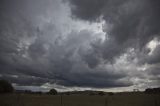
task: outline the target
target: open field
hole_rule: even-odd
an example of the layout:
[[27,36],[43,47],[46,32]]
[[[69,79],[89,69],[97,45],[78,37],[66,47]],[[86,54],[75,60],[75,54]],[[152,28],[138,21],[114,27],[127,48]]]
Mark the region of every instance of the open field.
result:
[[0,106],[160,106],[160,95],[156,94],[116,94],[112,96],[102,96],[96,95],[92,96],[86,95],[63,95],[62,98],[62,102],[61,100],[61,96],[59,95],[54,96],[52,95],[43,95],[45,94],[40,95],[36,94],[37,95],[25,94],[7,94],[3,95],[0,95]]

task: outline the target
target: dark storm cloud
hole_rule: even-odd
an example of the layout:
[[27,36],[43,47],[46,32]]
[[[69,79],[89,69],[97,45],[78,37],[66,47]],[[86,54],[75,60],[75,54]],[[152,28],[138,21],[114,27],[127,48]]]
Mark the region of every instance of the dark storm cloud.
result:
[[[140,0],[142,1],[134,0],[135,1],[129,0],[117,0],[111,1],[113,0],[108,0],[104,2],[103,0],[98,1],[98,0],[69,0],[72,5],[75,5],[70,9],[72,10],[72,14],[76,16],[77,18],[82,19],[89,21],[93,21],[93,18],[96,19],[102,16],[106,23],[106,29],[104,25],[104,30],[109,36],[109,40],[107,39],[100,49],[104,49],[105,48],[102,53],[104,58],[109,60],[117,56],[119,56],[123,53],[126,52],[127,48],[131,48],[140,49],[140,50],[151,40],[155,37],[159,36],[160,30],[159,32],[160,22],[159,20],[160,16],[159,12],[160,10],[159,6],[160,2],[158,0],[154,1],[150,0]],[[102,1],[103,6],[98,6],[99,2],[101,4]],[[96,2],[98,2],[96,7],[95,4]],[[90,16],[89,13],[94,13]],[[96,14],[99,13],[98,15]]]
[[160,63],[160,54],[159,56],[160,49],[160,45],[159,44],[157,45],[156,46],[151,52],[151,49],[149,48],[144,48],[140,53],[138,50],[138,54],[137,52],[136,56],[139,60],[139,64],[146,64],[155,65],[159,63]]
[[155,64],[160,63],[160,53],[159,55],[160,51],[160,45],[158,45],[155,49],[151,55],[146,57],[147,59],[146,58],[147,63],[151,64]]
[[66,86],[71,86],[86,87],[103,88],[116,87],[120,87],[131,86],[132,84],[133,83],[129,81],[127,82],[121,81],[118,79],[124,78],[126,75],[123,73],[118,73],[112,74],[114,73],[108,73],[107,71],[101,72],[96,72],[100,70],[95,70],[95,72],[86,72],[88,71],[79,73],[73,73],[68,76],[67,76],[65,80],[61,80],[59,83]]
[[9,74],[11,75],[4,75],[0,77],[11,82],[17,84],[21,86],[40,86],[45,83],[50,82],[52,82],[52,80],[49,81],[49,79],[45,78],[30,76],[19,74],[20,75],[15,75]]
[[160,66],[156,65],[158,66],[153,66],[148,69],[147,71],[149,71],[149,73],[153,75],[158,77],[160,75],[160,71],[158,70],[160,70]]
[[[1,78],[10,80],[13,83],[15,83],[20,86],[37,86],[42,85],[46,83],[55,83],[63,86],[67,86],[74,87],[72,86],[87,87],[93,87],[97,88],[101,87],[128,86],[132,84],[131,82],[126,83],[118,80],[128,76],[124,73],[117,73],[107,72],[115,69],[110,69],[99,72],[100,69],[94,69],[97,67],[100,60],[98,55],[91,54],[94,52],[89,50],[92,36],[94,33],[88,30],[74,31],[74,30],[63,36],[64,32],[63,27],[60,26],[60,21],[56,19],[62,18],[55,15],[59,14],[58,9],[55,7],[61,3],[55,0],[51,2],[54,4],[50,5],[52,3],[48,1],[45,2],[41,1],[30,2],[32,1],[16,1],[12,2],[6,1],[3,4],[1,12],[1,21],[4,21],[0,28],[1,29],[0,56],[0,70]],[[48,21],[48,15],[55,20],[52,22]],[[12,3],[14,4],[10,8],[6,8]],[[52,8],[57,10],[52,13]],[[48,12],[48,7],[50,11]]]
[[[148,48],[147,49],[147,44],[151,41],[155,39],[159,39],[160,35],[160,20],[159,22],[160,16],[160,7],[157,5],[160,5],[160,1],[158,0],[152,1],[154,0],[104,0],[106,1],[100,0],[69,0],[71,7],[72,16],[80,20],[83,20],[91,22],[101,19],[105,21],[105,23],[103,27],[103,31],[106,32],[106,38],[104,42],[100,44],[98,43],[97,42],[91,45],[93,49],[88,58],[87,61],[91,60],[95,60],[96,61],[92,63],[88,62],[92,66],[96,66],[99,64],[101,64],[102,60],[108,63],[116,64],[118,58],[120,58],[125,55],[129,55],[129,57],[127,57],[133,66],[133,60],[139,61],[138,62],[136,66],[137,67],[142,66],[151,71],[144,72],[149,76],[144,78],[148,79],[153,80],[154,75],[156,79],[157,82],[159,78],[158,76],[158,72],[159,68],[155,68],[159,66],[160,55],[159,57],[159,45],[155,47],[152,53],[150,54],[152,48],[154,47]],[[134,71],[136,72],[130,72],[133,74],[129,75],[133,77],[135,73],[140,73],[135,70]],[[132,48],[131,55],[127,53],[129,52],[127,51],[131,50]],[[149,68],[147,68],[144,66],[146,63]],[[99,56],[98,61],[95,57]],[[135,69],[133,67],[129,70]],[[157,85],[160,83],[156,83]],[[94,51],[99,51],[97,52]],[[151,66],[153,65],[154,67]],[[152,77],[151,79],[149,78]]]
[[106,2],[108,1],[106,0],[69,0],[73,3],[72,8],[73,15],[75,16],[75,17],[88,20],[88,19],[94,21],[92,20],[96,20],[98,16],[99,17],[101,14],[101,12],[103,8],[104,7]]
[[[29,85],[38,86],[48,83],[55,83],[59,85],[70,87],[92,87],[96,88],[115,87],[121,87],[132,86],[133,82],[128,77],[129,74],[123,66],[119,68],[116,63],[119,57],[126,53],[130,48],[134,48],[137,54],[134,54],[133,58],[137,58],[140,54],[144,57],[142,61],[146,62],[146,58],[147,53],[142,52],[148,42],[154,38],[159,36],[159,23],[158,19],[160,18],[159,12],[158,1],[144,0],[140,1],[124,0],[70,0],[70,3],[73,20],[70,16],[70,8],[61,1],[57,0],[37,0],[33,1],[29,0],[13,0],[15,1],[2,0],[0,4],[0,22],[1,20],[0,29],[0,78],[7,79],[16,84],[25,86]],[[83,23],[85,21],[74,20],[75,18],[90,21],[92,23],[96,22],[102,19],[106,21],[102,31],[106,32],[106,38],[103,42],[100,40],[93,37],[97,36],[92,30],[80,28],[85,26],[82,24],[76,30],[72,21]],[[159,62],[156,57],[159,57],[158,52],[158,47],[157,47],[150,58],[147,59],[154,64]],[[121,60],[122,63],[125,60]]]
[[[148,74],[149,75],[148,79],[152,81],[154,83],[156,83],[156,86],[159,86],[160,84],[159,79],[160,81],[160,70],[159,72],[160,68],[160,64],[158,63],[159,64],[155,64],[150,67],[149,68],[145,70]],[[155,85],[154,85],[154,86],[155,86]]]

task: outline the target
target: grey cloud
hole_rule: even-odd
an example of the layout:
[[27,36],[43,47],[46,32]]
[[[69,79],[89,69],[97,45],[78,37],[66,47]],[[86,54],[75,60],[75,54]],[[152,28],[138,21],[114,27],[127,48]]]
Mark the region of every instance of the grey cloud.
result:
[[[48,82],[49,82],[49,79],[45,78],[38,77],[32,76],[22,75],[24,74],[15,75],[9,74],[11,75],[3,75],[2,74],[1,79],[4,79],[16,84],[22,86],[40,86],[45,83]],[[50,82],[52,82],[51,78],[50,80]]]
[[[105,21],[105,25],[103,27],[103,31],[106,32],[106,37],[107,39],[102,43],[104,44],[95,43],[91,45],[93,50],[92,55],[88,56],[91,58],[84,58],[88,60],[88,64],[90,60],[95,60],[95,62],[89,64],[96,66],[97,64],[101,64],[101,61],[97,61],[95,57],[98,55],[100,60],[102,60],[113,64],[116,63],[116,60],[125,54],[127,54],[127,52],[130,48],[134,49],[132,57],[132,59],[128,61],[134,61],[134,58],[137,62],[138,60],[137,67],[142,66],[146,64],[150,65],[154,65],[155,66],[147,70],[151,70],[144,73],[142,73],[148,76],[143,79],[147,79],[152,81],[154,83],[156,79],[157,82],[159,81],[159,77],[156,76],[159,75],[159,59],[160,61],[159,54],[159,46],[157,46],[151,55],[147,54],[151,51],[150,50],[146,48],[147,42],[148,43],[155,38],[159,38],[160,30],[159,31],[160,25],[160,20],[159,22],[160,14],[160,9],[158,5],[160,5],[160,4],[159,0],[140,0],[142,1],[136,0],[106,0],[105,2],[101,1],[95,6],[94,2],[98,2],[97,0],[69,0],[69,2],[75,6],[71,6],[72,15],[78,19],[82,19],[83,20],[92,22],[101,17]],[[134,73],[140,73],[135,70],[132,70],[136,72]],[[99,5],[99,4],[103,2],[103,5]],[[132,73],[131,77],[135,77]],[[154,76],[155,77],[154,82],[153,80]],[[159,83],[155,83],[157,86]],[[97,52],[94,51],[99,51]],[[152,77],[151,79],[149,78]]]
[[158,66],[154,66],[150,67],[147,71],[149,71],[149,73],[155,76],[158,75],[156,76],[160,75],[160,70],[159,72],[160,67]]
[[142,49],[140,53],[139,50],[134,57],[138,58],[139,62],[137,63],[142,64],[147,64],[152,65],[160,63],[160,59],[159,61],[160,57],[159,53],[160,47],[158,44],[151,53],[151,50],[150,49],[146,47],[144,49],[143,47],[143,51]]
[[119,73],[115,73],[114,70],[115,72],[114,68],[112,69],[105,69],[98,67],[93,69],[88,67],[83,63],[79,62],[80,63],[75,65],[71,68],[73,69],[63,77],[64,79],[65,80],[60,80],[59,83],[66,86],[73,86],[86,87],[90,86],[95,88],[99,88],[114,87],[127,86],[131,86],[132,84],[132,82],[128,81],[127,82],[121,81],[119,80],[126,77],[128,75],[126,74],[122,71],[120,72],[119,70]]
[[151,55],[146,57],[147,59],[146,58],[147,62],[147,63],[151,64],[155,64],[160,63],[160,53],[159,55],[160,51],[160,45],[158,46],[157,46]]
[[[94,6],[94,2],[87,0],[88,1],[78,0],[74,1],[70,0],[70,2],[76,7],[71,8],[72,12],[72,14],[77,16],[77,18],[83,19],[88,21],[92,21],[92,18],[96,18],[94,17],[97,16],[97,18],[101,15],[103,16],[103,19],[107,22],[105,23],[113,26],[110,30],[106,29],[111,26],[104,27],[104,31],[106,31],[109,36],[110,39],[105,42],[102,48],[106,46],[106,50],[111,48],[108,47],[108,42],[112,42],[114,39],[115,44],[118,44],[113,49],[113,54],[116,53],[116,55],[111,56],[113,55],[106,54],[111,51],[109,50],[103,53],[103,55],[108,55],[106,56],[110,58],[117,56],[118,56],[125,52],[127,48],[132,47],[138,49],[140,49],[144,47],[150,40],[159,35],[159,26],[160,24],[158,18],[160,16],[158,12],[159,10],[158,6],[156,6],[160,3],[157,1],[154,2],[150,0],[135,1],[127,0],[129,1],[123,0],[117,0],[115,1],[109,0],[104,3],[103,2],[104,6]],[[96,12],[101,13],[101,14],[97,15],[90,15],[86,18],[84,18],[89,11],[89,14],[91,10],[93,11],[90,13],[96,13]],[[74,10],[82,12],[80,13],[82,14],[76,14]],[[104,8],[99,10],[101,11],[101,12],[96,8]],[[91,6],[86,5],[85,1],[86,2]],[[89,9],[91,8],[95,8],[97,9]],[[97,2],[96,0],[93,1]],[[98,2],[101,3],[101,2],[102,1]]]
[[[72,14],[74,18],[81,19],[87,21],[93,22],[98,19],[102,16],[102,19],[105,20],[105,26],[103,26],[104,30],[103,31],[107,33],[105,37],[110,39],[106,39],[103,43],[95,42],[91,44],[91,50],[80,54],[83,60],[89,67],[93,69],[103,62],[112,63],[113,65],[116,64],[117,59],[124,55],[128,55],[127,52],[131,47],[133,50],[132,52],[133,54],[130,59],[131,64],[136,64],[138,68],[137,69],[142,66],[146,63],[150,65],[154,65],[157,67],[159,64],[159,57],[158,53],[159,51],[159,47],[157,47],[154,51],[152,55],[147,54],[151,51],[148,49],[146,49],[146,44],[152,40],[154,38],[158,38],[160,33],[159,28],[160,23],[159,22],[160,15],[159,14],[159,10],[160,12],[159,6],[158,6],[160,2],[158,0],[154,1],[150,0],[140,0],[142,1],[134,0],[135,1],[129,0],[114,0],[116,1],[109,0],[105,1],[105,2],[101,1],[95,5],[96,0],[92,1],[88,0],[89,1],[78,0],[74,1],[70,0]],[[153,74],[154,73],[158,73],[157,69],[151,68],[149,72],[147,71],[143,73],[144,75],[144,80],[147,79],[154,81],[148,77],[152,77],[152,78],[157,75]],[[141,75],[142,73],[133,68],[134,69],[129,69],[133,71],[131,75],[130,76],[134,78],[136,76],[132,75],[134,73],[136,73]],[[138,64],[134,63],[134,61],[138,61]],[[156,77],[156,81],[158,81],[158,77]],[[103,5],[100,5],[102,2],[103,2]],[[138,74],[137,77],[139,77]],[[98,7],[99,4],[100,6]],[[90,9],[93,8],[95,9]]]
[[68,0],[72,3],[71,4],[73,3],[72,7],[71,5],[72,9],[71,7],[74,16],[77,18],[88,20],[93,20],[91,21],[97,20],[97,19],[101,14],[101,12],[107,1],[108,0]]
[[[130,13],[124,12],[130,8],[121,5],[128,5],[125,0],[118,0],[113,2],[110,0],[71,0],[72,5],[71,9],[74,19],[77,18],[91,21],[92,22],[96,21],[102,15],[106,23],[114,24],[112,29],[108,31],[109,39],[107,39],[102,43],[97,40],[95,41],[93,38],[94,32],[87,30],[72,30],[67,33],[65,32],[64,25],[59,18],[63,18],[61,19],[66,21],[65,16],[68,11],[63,8],[64,10],[59,9],[61,2],[57,0],[51,0],[43,1],[39,0],[35,1],[25,1],[17,0],[13,2],[3,1],[2,5],[0,12],[0,18],[3,22],[0,26],[0,73],[3,77],[3,78],[11,80],[11,82],[16,83],[20,86],[23,85],[29,85],[29,82],[34,82],[30,85],[35,85],[39,86],[47,82],[71,87],[75,86],[84,87],[107,88],[108,87],[124,87],[133,85],[133,82],[127,80],[123,81],[121,80],[129,75],[121,70],[114,69],[114,63],[115,63],[117,58],[127,51],[129,47],[137,47],[137,38],[141,44],[142,38],[146,37],[147,41],[151,39],[145,36],[145,34],[149,32],[157,32],[153,30],[143,33],[143,31],[137,32],[139,27],[143,29],[143,25],[147,23],[140,22],[140,17],[145,14],[140,14],[144,11],[135,10],[136,6],[139,2],[136,2],[134,9],[129,9]],[[113,68],[108,68],[106,65],[108,64],[112,64]],[[11,75],[19,75],[19,79]],[[145,3],[140,9],[146,6]],[[108,32],[107,31],[104,25],[104,31]],[[71,24],[67,19],[67,24]],[[101,64],[106,64],[103,66],[100,68]],[[144,35],[141,39],[140,34]],[[10,6],[12,2],[14,4],[11,6]],[[59,12],[63,12],[60,15]],[[147,25],[151,25],[149,22]],[[156,28],[156,25],[152,26]],[[152,18],[151,15],[148,16]],[[148,34],[150,35],[154,33]]]
[[159,82],[160,78],[160,70],[159,72],[160,68],[159,65],[160,67],[159,63],[157,64],[155,64],[151,66],[147,69],[145,70],[148,74],[149,78],[148,76],[148,80],[149,80],[153,83],[150,83],[154,86],[159,86],[160,84]]
[[96,52],[95,54],[92,50],[91,52],[83,55],[82,57],[86,63],[87,63],[90,68],[92,68],[96,67],[99,63],[101,58],[100,57],[96,55]]

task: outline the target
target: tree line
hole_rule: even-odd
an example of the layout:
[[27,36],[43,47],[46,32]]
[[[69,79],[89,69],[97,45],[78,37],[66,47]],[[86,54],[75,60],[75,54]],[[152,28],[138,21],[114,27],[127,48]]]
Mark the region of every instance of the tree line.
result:
[[[9,81],[4,80],[0,80],[0,94],[11,93],[15,92],[16,93],[20,93],[35,94],[42,94],[42,92],[41,91],[35,92],[28,90],[22,90],[24,91],[21,90],[17,91],[19,90],[15,90],[11,83],[7,82]],[[160,87],[158,88],[149,88],[145,89],[144,93],[149,94],[155,94],[160,93]],[[81,91],[77,92],[80,94],[84,93],[87,94],[88,93],[92,95],[94,93],[99,94],[97,95],[102,95],[102,96],[106,94],[103,92],[102,91],[97,93],[93,91],[94,92],[88,91],[79,92]],[[54,89],[51,89],[47,92],[44,94],[54,95],[58,94],[57,90],[53,88]],[[74,92],[65,92],[64,94],[68,95],[69,94],[74,94]],[[77,93],[76,91],[75,93]]]
[[[34,92],[30,90],[15,90],[11,83],[5,80],[0,80],[0,94],[11,93],[15,93],[13,92],[17,93],[21,93],[34,94],[42,94],[42,92],[38,91],[39,92]],[[52,89],[47,92],[46,93],[46,94],[55,95],[58,93],[56,89]]]

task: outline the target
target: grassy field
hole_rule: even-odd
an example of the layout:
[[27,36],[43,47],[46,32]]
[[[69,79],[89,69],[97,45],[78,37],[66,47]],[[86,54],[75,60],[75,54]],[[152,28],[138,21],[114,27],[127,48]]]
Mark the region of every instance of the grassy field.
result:
[[112,96],[102,96],[94,95],[90,96],[84,95],[63,95],[62,98],[62,102],[61,100],[61,96],[59,95],[54,96],[52,95],[41,95],[35,94],[37,95],[25,94],[7,94],[3,95],[0,95],[0,106],[160,106],[160,95],[156,94],[152,95],[153,94],[116,94]]

